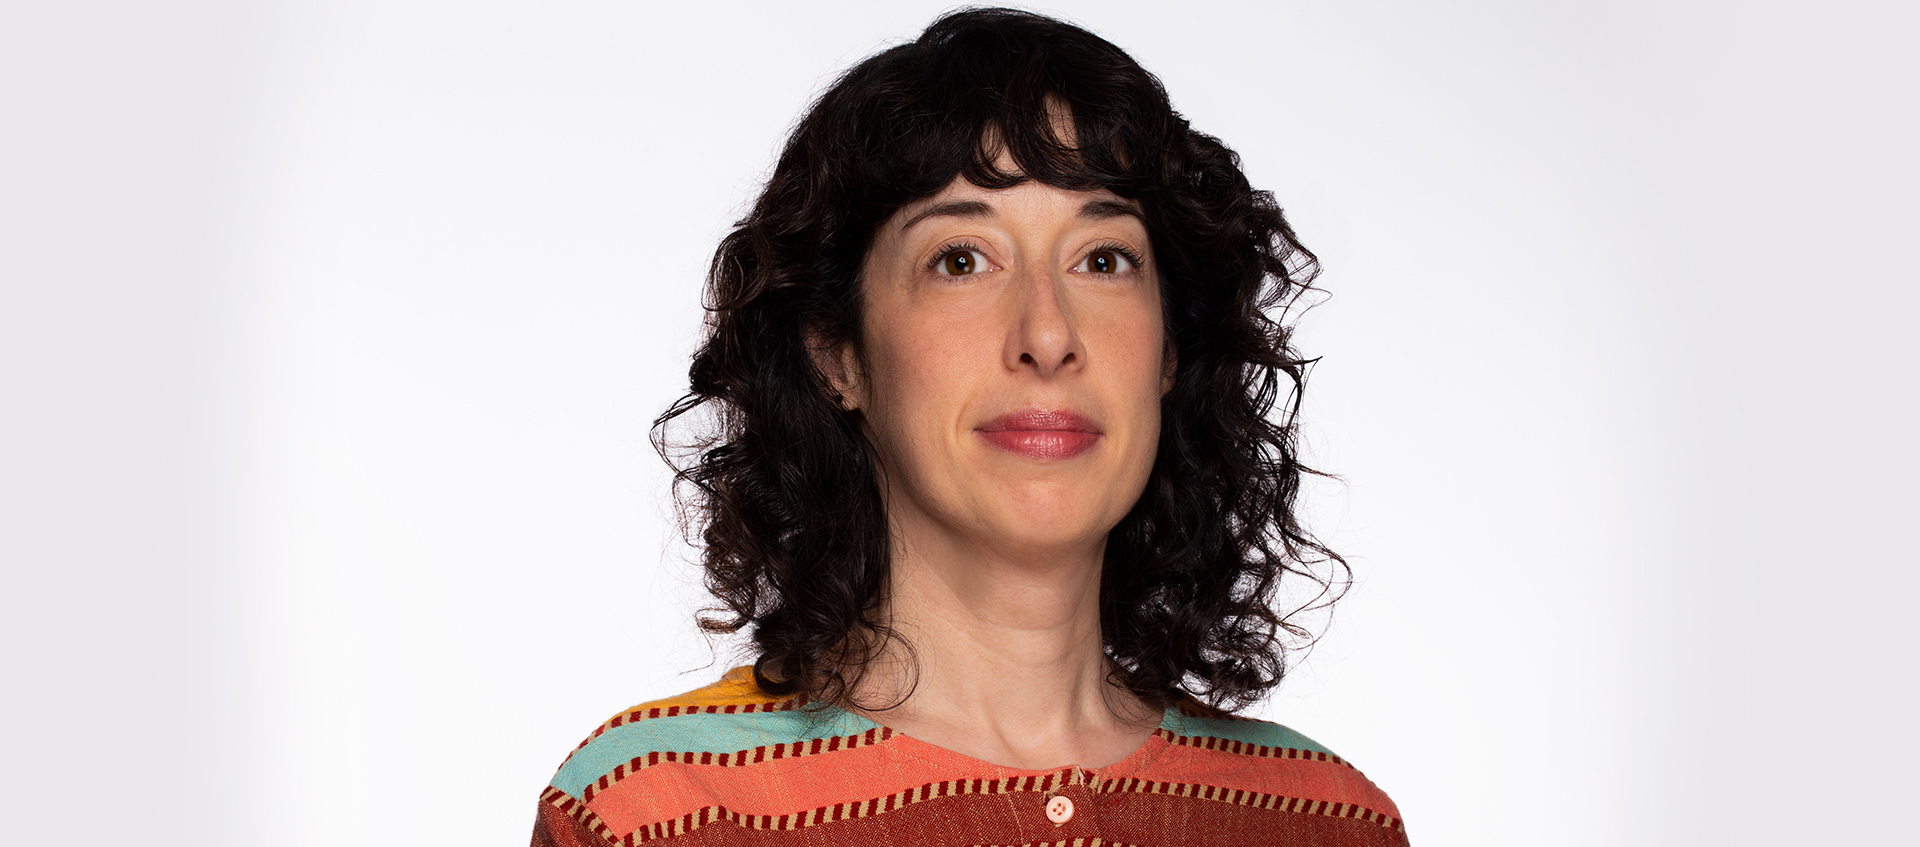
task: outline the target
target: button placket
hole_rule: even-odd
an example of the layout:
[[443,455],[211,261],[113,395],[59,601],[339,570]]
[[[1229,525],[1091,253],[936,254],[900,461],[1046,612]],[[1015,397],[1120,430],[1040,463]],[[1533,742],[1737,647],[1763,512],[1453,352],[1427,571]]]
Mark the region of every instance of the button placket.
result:
[[1072,819],[1075,811],[1073,801],[1064,795],[1053,795],[1047,802],[1045,809],[1048,819],[1056,826],[1063,825]]
[[1071,831],[1077,832],[1085,829],[1088,836],[1094,834],[1093,806],[1089,805],[1094,799],[1092,788],[1097,782],[1096,773],[1078,768],[1068,768],[1058,772],[1058,778],[1042,797],[1042,810],[1056,831],[1072,823]]

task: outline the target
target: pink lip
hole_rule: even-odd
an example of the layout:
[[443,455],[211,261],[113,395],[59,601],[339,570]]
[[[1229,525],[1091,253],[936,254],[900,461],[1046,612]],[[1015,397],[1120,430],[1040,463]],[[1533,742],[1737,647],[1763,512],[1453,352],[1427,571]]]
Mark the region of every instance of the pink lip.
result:
[[975,429],[983,438],[995,446],[1014,453],[1041,460],[1064,459],[1076,456],[1091,448],[1102,436],[1100,429],[1090,420],[1070,410],[1020,410],[995,419]]

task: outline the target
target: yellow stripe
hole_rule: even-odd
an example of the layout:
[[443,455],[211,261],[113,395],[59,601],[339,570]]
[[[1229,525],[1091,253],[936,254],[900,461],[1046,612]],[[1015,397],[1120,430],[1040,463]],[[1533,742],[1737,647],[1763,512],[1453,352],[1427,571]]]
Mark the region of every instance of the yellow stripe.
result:
[[751,666],[741,666],[730,670],[718,681],[698,689],[663,699],[642,703],[625,710],[624,715],[658,708],[723,706],[732,705],[754,705],[774,702],[785,698],[772,696],[761,691],[755,683]]

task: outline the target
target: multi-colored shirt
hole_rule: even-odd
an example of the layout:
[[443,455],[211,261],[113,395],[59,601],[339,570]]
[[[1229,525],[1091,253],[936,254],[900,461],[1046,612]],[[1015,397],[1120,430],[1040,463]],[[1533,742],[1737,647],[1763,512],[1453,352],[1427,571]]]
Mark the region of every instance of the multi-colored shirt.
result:
[[1231,717],[1190,700],[1166,711],[1162,724],[1138,750],[1108,767],[1027,770],[998,766],[920,741],[840,708],[762,693],[748,668],[736,668],[717,683],[675,698],[638,705],[608,720],[571,754],[542,795],[532,844],[570,847],[651,844],[673,847],[700,845],[1142,845],[1406,845],[1398,811],[1388,797],[1348,763],[1301,735],[1275,723]]

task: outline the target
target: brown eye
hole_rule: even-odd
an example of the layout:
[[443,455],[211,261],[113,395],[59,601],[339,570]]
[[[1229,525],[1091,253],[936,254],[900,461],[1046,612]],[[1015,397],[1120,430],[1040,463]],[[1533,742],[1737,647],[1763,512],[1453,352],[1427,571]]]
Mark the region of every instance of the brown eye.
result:
[[941,257],[936,267],[941,274],[952,276],[962,276],[980,272],[985,265],[984,258],[977,250],[955,250]]
[[1114,250],[1097,250],[1088,255],[1084,263],[1084,270],[1091,273],[1102,274],[1115,274],[1124,272],[1131,269],[1132,263],[1122,254]]

